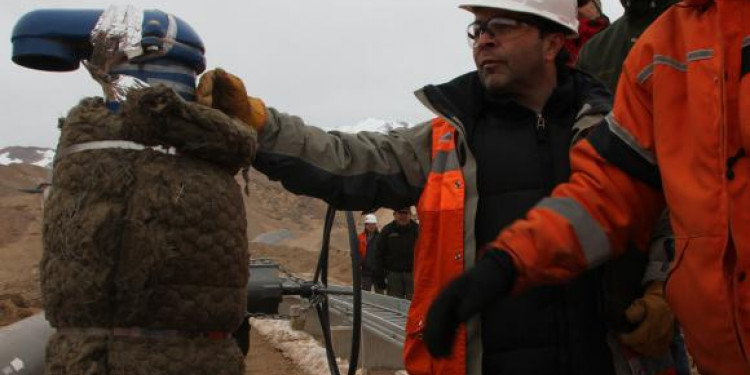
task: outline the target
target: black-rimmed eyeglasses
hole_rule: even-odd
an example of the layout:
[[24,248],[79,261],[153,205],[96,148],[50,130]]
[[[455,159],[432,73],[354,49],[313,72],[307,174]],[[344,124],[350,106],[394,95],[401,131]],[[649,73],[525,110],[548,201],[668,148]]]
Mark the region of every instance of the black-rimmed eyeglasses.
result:
[[484,21],[475,21],[468,25],[467,31],[468,41],[471,47],[475,47],[479,39],[483,33],[487,33],[491,37],[502,42],[507,41],[522,35],[529,29],[527,23],[515,19],[504,17],[494,17]]

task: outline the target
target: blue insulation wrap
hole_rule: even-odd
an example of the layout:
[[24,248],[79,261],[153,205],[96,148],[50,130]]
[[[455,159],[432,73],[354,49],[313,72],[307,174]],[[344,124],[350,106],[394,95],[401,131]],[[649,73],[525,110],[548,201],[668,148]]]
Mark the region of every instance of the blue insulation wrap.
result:
[[32,11],[24,15],[17,23],[12,33],[11,41],[13,45],[12,59],[15,63],[28,68],[49,71],[69,71],[76,70],[79,66],[80,60],[88,57],[91,53],[90,34],[102,12],[101,10],[45,10]]
[[[196,76],[205,70],[206,64],[204,54],[205,50],[202,40],[189,24],[179,18],[158,10],[145,10],[143,14],[140,43],[143,50],[143,55],[133,57],[126,63],[112,67],[107,73],[133,76],[151,85],[163,83],[172,87],[187,100],[193,100]],[[97,10],[44,9],[30,12],[23,16],[16,24],[11,37],[13,48],[12,59],[15,63],[28,68],[47,71],[73,71],[79,67],[81,60],[89,60],[93,50],[91,35],[103,11]]]
[[[49,71],[72,71],[79,67],[80,60],[88,58],[91,52],[90,34],[103,10],[44,9],[30,12],[23,16],[14,27],[11,39],[13,46],[12,60],[19,65],[34,69]],[[161,59],[171,60],[192,69],[199,74],[205,69],[204,46],[202,40],[189,24],[175,16],[176,32],[174,44]],[[164,44],[160,37],[166,36],[169,25],[169,15],[159,10],[145,10],[144,14],[143,27],[143,43],[145,47]]]

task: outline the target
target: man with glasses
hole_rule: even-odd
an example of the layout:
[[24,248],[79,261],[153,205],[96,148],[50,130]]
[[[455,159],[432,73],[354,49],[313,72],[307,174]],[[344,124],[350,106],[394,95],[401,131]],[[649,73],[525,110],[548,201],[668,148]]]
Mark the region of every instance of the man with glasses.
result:
[[[435,352],[446,359],[430,356],[423,336],[428,309],[439,292],[450,282],[474,267],[485,245],[493,240],[499,231],[521,217],[558,184],[569,180],[569,149],[579,132],[601,121],[610,110],[608,90],[590,76],[565,66],[568,57],[563,47],[566,38],[575,37],[578,29],[576,0],[517,1],[513,0],[485,0],[460,6],[475,16],[467,31],[477,70],[440,85],[428,85],[415,94],[437,117],[419,125],[383,134],[368,132],[353,134],[326,131],[305,124],[302,119],[266,107],[260,99],[248,97],[241,80],[219,69],[205,74],[197,91],[199,102],[221,109],[257,130],[259,147],[253,167],[284,184],[290,192],[318,197],[341,209],[370,210],[376,207],[398,208],[416,204],[421,227],[414,254],[414,294],[406,327],[404,361],[409,374],[510,374],[517,375],[576,374],[613,374],[613,367],[606,339],[606,329],[599,311],[600,278],[598,272],[590,272],[564,286],[539,287],[515,298],[495,301],[459,330],[458,339]],[[498,264],[511,264],[507,253],[489,252],[483,259],[496,259]]]
[[375,249],[373,271],[376,286],[381,289],[385,288],[388,295],[399,298],[411,300],[414,292],[413,271],[414,250],[419,230],[419,226],[412,218],[410,206],[394,210],[394,220],[383,228]]
[[666,205],[674,235],[674,261],[665,282],[664,293],[684,333],[685,341],[700,373],[718,375],[750,375],[750,281],[748,277],[750,259],[750,103],[750,1],[718,0],[685,0],[666,10],[640,36],[626,57],[619,78],[613,112],[571,151],[571,178],[533,208],[526,217],[503,230],[492,244],[492,250],[473,268],[447,286],[431,307],[425,336],[435,354],[442,355],[441,347],[455,336],[459,322],[469,320],[500,300],[534,286],[565,282],[615,256],[621,255],[629,242],[645,250],[651,229]]

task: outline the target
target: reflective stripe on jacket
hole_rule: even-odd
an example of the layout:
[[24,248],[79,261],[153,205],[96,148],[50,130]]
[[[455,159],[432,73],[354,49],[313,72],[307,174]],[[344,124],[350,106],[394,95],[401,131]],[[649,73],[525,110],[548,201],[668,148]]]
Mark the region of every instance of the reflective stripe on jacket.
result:
[[534,285],[559,282],[596,265],[624,249],[626,241],[633,240],[644,248],[650,228],[662,209],[664,198],[669,206],[676,244],[676,255],[666,286],[667,298],[684,330],[687,345],[702,374],[749,375],[748,354],[750,338],[750,280],[745,280],[750,261],[750,161],[744,154],[750,147],[750,45],[750,0],[718,0],[714,2],[695,1],[676,5],[665,12],[639,39],[625,62],[612,114],[571,152],[573,174],[570,183],[560,186],[523,220],[506,229],[498,238],[496,246],[510,250],[519,269],[518,290]]

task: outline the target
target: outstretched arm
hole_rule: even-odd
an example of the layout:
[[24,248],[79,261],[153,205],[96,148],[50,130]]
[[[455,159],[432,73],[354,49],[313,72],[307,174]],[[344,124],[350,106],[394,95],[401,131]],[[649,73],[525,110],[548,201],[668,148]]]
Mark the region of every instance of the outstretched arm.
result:
[[267,108],[260,99],[248,96],[243,81],[219,68],[204,74],[196,91],[198,103],[220,109],[229,115],[236,117],[258,132],[259,148],[253,166],[273,180],[279,180],[291,192],[317,197],[340,209],[367,210],[381,206],[395,208],[413,204],[417,201],[429,171],[432,137],[429,123],[384,134],[373,132],[361,132],[357,134],[347,134],[333,131],[326,132],[319,128],[305,124],[302,119]]

